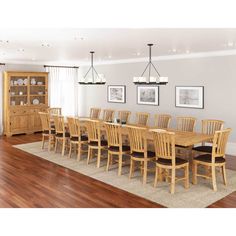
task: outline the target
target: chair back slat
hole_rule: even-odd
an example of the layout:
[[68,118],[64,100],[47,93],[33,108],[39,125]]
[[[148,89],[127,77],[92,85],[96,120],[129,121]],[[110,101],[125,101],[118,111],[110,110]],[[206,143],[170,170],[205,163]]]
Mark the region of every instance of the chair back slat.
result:
[[140,112],[136,113],[136,124],[138,125],[147,126],[150,114],[148,113],[143,112]]
[[106,121],[104,122],[109,121],[113,121],[114,119],[114,117],[115,111],[110,109],[104,109],[103,112],[103,121]]
[[121,129],[121,125],[119,124],[113,124],[105,122],[106,123],[104,123],[107,135],[108,146],[110,147],[111,146],[121,147],[122,145],[122,140]]
[[213,142],[212,159],[213,163],[215,161],[215,157],[225,157],[226,148],[228,140],[231,130],[232,129],[226,129],[224,130],[216,131],[214,135]]
[[61,108],[48,108],[47,110],[50,115],[50,116],[55,115],[59,115],[60,117],[61,113]]
[[196,118],[192,117],[177,117],[177,130],[187,132],[194,132],[194,130],[196,123]]
[[127,125],[129,122],[129,121],[131,113],[130,111],[119,111],[118,113],[118,117],[120,120],[120,122],[125,122]]
[[161,131],[153,131],[153,136],[155,151],[156,157],[159,158],[171,160],[172,164],[172,166],[175,166],[176,155],[175,152],[175,133],[165,131],[165,130]]
[[50,121],[50,117],[48,113],[43,112],[39,112],[40,120],[41,118],[42,130],[45,131],[49,131],[51,130]]
[[128,130],[129,137],[130,143],[131,152],[139,152],[146,153],[147,151],[147,128],[132,126],[126,126],[126,127]]
[[94,141],[100,143],[101,139],[100,130],[100,122],[95,120],[91,120],[86,122],[86,126],[88,134],[88,138],[89,142]]
[[74,117],[67,117],[67,121],[70,135],[72,137],[80,137],[80,126],[79,119]]
[[156,114],[155,117],[155,126],[156,126],[161,129],[169,128],[170,123],[171,119],[171,116],[166,114]]
[[55,128],[55,130],[57,134],[61,134],[60,133],[64,135],[65,133],[65,129],[64,116],[55,115],[51,116],[53,117]]
[[93,119],[99,119],[100,117],[101,109],[99,108],[91,108],[90,111],[90,118]]
[[202,120],[202,133],[206,134],[211,135],[215,133],[215,131],[218,131],[223,129],[224,121],[218,120],[211,120],[207,119],[209,120]]

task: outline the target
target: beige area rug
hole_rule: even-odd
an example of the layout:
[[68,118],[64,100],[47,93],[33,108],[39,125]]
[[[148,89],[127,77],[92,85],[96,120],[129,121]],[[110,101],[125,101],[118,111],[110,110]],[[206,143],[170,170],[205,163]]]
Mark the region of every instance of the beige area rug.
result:
[[190,184],[190,189],[185,189],[181,181],[176,184],[176,191],[174,195],[169,194],[169,184],[164,182],[158,184],[157,188],[153,187],[154,174],[150,173],[148,178],[148,182],[146,185],[142,185],[140,171],[136,170],[134,178],[128,180],[129,166],[123,167],[123,172],[122,176],[117,176],[117,164],[114,164],[108,172],[105,171],[106,163],[106,159],[103,160],[100,168],[96,168],[96,159],[91,160],[91,164],[87,165],[86,162],[86,155],[82,157],[80,162],[76,161],[75,153],[70,160],[66,154],[63,158],[59,153],[49,152],[41,149],[41,142],[36,142],[32,143],[24,144],[13,146],[15,147],[29,153],[33,154],[36,158],[39,157],[85,175],[129,192],[162,205],[170,208],[201,208],[206,207],[215,202],[223,198],[236,190],[236,171],[227,170],[228,187],[224,186],[221,174],[218,171],[217,182],[218,191],[214,192],[212,189],[211,182],[202,178],[198,178],[198,184],[194,185]]

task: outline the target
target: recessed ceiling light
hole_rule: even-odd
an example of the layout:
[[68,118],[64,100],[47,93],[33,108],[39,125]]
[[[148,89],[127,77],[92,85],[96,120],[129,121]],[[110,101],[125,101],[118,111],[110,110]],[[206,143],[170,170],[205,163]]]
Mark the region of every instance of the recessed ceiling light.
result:
[[20,48],[16,51],[23,52],[24,52],[24,49],[22,48]]
[[113,57],[110,55],[107,57],[110,59]]
[[190,50],[186,50],[186,53],[189,54],[190,52]]
[[174,52],[178,51],[174,48],[172,50],[172,52],[176,53]]
[[40,46],[44,47],[50,47],[50,44],[47,44],[45,43]]
[[0,43],[9,43],[9,40],[0,40]]
[[37,60],[33,57],[33,58],[30,59],[33,61]]
[[79,40],[83,41],[84,39],[84,37],[76,36],[75,35],[74,40]]
[[140,56],[142,54],[139,52],[137,52],[137,56]]
[[228,42],[227,46],[228,44],[228,47],[230,47],[234,46],[234,43],[232,42]]

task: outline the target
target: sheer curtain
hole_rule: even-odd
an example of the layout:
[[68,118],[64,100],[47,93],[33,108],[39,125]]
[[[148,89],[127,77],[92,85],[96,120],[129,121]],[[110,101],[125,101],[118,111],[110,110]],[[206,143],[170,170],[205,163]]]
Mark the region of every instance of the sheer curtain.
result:
[[49,74],[49,103],[50,107],[61,107],[62,109],[62,114],[65,116],[77,116],[78,114],[78,69],[74,68],[67,68],[51,67],[47,67],[46,70]]
[[0,65],[0,135],[2,134],[3,130],[3,77],[4,65]]

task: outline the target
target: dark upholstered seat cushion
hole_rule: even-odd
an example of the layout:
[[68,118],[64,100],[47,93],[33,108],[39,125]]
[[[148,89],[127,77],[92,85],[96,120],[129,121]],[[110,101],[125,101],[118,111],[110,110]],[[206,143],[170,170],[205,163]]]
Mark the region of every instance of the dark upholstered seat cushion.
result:
[[[81,141],[88,141],[88,137],[86,136],[81,136]],[[78,137],[71,137],[71,141],[78,141]]]
[[194,147],[193,150],[196,151],[208,153],[212,153],[212,146],[197,146],[199,147]]
[[[212,161],[212,156],[209,154],[204,154],[206,155],[201,155],[194,158],[194,160],[200,161],[202,162],[211,163]],[[215,163],[225,163],[225,158],[223,157],[216,157],[215,159]]]
[[55,129],[55,125],[51,125],[51,129]]
[[[119,147],[113,146],[111,146],[107,149],[113,152],[119,152]],[[122,146],[122,151],[130,151],[130,147],[128,146],[124,146],[126,145]]]
[[[98,146],[98,142],[94,141],[92,141],[88,143],[88,145],[93,146]],[[102,140],[101,142],[101,146],[107,146],[107,144],[108,144],[106,140]]]
[[[45,134],[49,134],[49,130],[46,130],[42,132]],[[55,134],[55,130],[51,130],[51,134]]]
[[[57,132],[56,137],[63,137],[63,134],[62,133],[58,133]],[[65,137],[70,137],[70,133],[66,132],[65,135]]]
[[[132,156],[136,158],[144,158],[144,153],[140,152],[132,152],[131,155]],[[148,151],[147,154],[148,158],[152,158],[155,157],[155,152]]]
[[[170,159],[158,158],[156,161],[156,163],[163,165],[171,166],[172,164],[172,160]],[[188,163],[188,161],[180,158],[176,158],[176,165],[181,165],[187,163]]]

